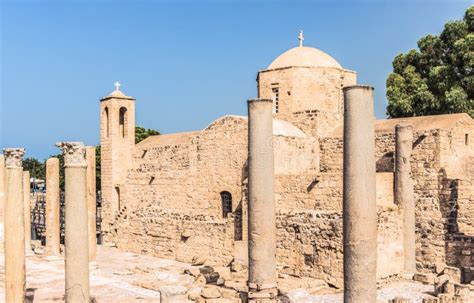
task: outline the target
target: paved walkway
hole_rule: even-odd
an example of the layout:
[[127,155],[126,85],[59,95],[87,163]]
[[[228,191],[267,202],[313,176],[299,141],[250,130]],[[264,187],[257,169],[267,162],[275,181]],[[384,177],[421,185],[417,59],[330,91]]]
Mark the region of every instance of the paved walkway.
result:
[[[91,289],[91,296],[99,303],[152,302],[160,302],[160,293],[156,290],[165,285],[191,285],[195,278],[183,272],[193,267],[189,264],[125,252],[107,246],[99,246],[97,254],[97,266],[90,273]],[[27,257],[27,290],[28,302],[64,302],[64,259],[43,255],[32,255]],[[434,288],[414,282],[398,282],[379,290],[379,302],[387,302],[398,294],[410,298],[415,302],[421,302],[423,296]],[[294,289],[288,292],[288,298],[282,302],[310,303],[314,302],[329,303],[343,302],[342,293],[320,295],[310,294],[305,289]],[[4,253],[0,257],[0,302],[4,302]],[[331,290],[327,289],[326,293]]]

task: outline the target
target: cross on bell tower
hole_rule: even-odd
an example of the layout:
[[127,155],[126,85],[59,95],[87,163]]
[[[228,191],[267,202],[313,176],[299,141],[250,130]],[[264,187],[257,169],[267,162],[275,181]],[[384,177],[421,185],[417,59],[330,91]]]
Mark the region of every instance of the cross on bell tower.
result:
[[120,89],[121,84],[117,81],[114,83],[114,85],[116,89],[116,91],[119,91]]

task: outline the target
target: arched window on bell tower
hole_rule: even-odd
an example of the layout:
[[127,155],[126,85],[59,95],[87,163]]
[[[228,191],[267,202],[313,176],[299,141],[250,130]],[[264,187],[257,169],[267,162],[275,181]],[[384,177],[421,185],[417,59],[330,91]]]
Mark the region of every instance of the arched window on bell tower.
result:
[[127,108],[123,107],[121,107],[119,111],[119,132],[121,136],[121,137],[125,138],[127,136],[128,126],[127,128],[128,123],[127,115]]
[[109,125],[110,121],[109,120],[109,112],[108,107],[105,107],[104,113],[105,117],[105,124],[106,138],[109,138],[110,134]]

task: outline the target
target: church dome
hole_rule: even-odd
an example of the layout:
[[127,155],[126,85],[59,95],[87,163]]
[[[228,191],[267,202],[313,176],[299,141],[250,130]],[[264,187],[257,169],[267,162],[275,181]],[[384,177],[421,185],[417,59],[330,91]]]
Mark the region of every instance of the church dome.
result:
[[321,67],[338,68],[342,69],[342,67],[336,60],[326,53],[318,49],[310,47],[303,46],[299,46],[291,49],[285,52],[275,59],[268,67],[268,69],[274,69],[288,67]]

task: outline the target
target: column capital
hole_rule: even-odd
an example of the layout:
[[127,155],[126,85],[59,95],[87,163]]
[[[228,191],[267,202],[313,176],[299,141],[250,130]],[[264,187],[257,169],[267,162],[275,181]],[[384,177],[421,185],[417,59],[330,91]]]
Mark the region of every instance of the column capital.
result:
[[397,131],[413,131],[413,126],[410,124],[397,124],[395,127]]
[[22,166],[22,160],[25,153],[25,149],[23,148],[5,148],[4,147],[3,152],[5,159],[5,166],[9,168],[21,168]]
[[395,131],[397,138],[399,138],[400,141],[412,141],[413,139],[413,126],[409,124],[397,124],[395,127]]
[[56,142],[56,146],[63,151],[64,159],[64,163],[65,167],[86,167],[87,165],[85,158],[85,148],[84,143],[80,142],[68,142],[65,141],[61,142]]

